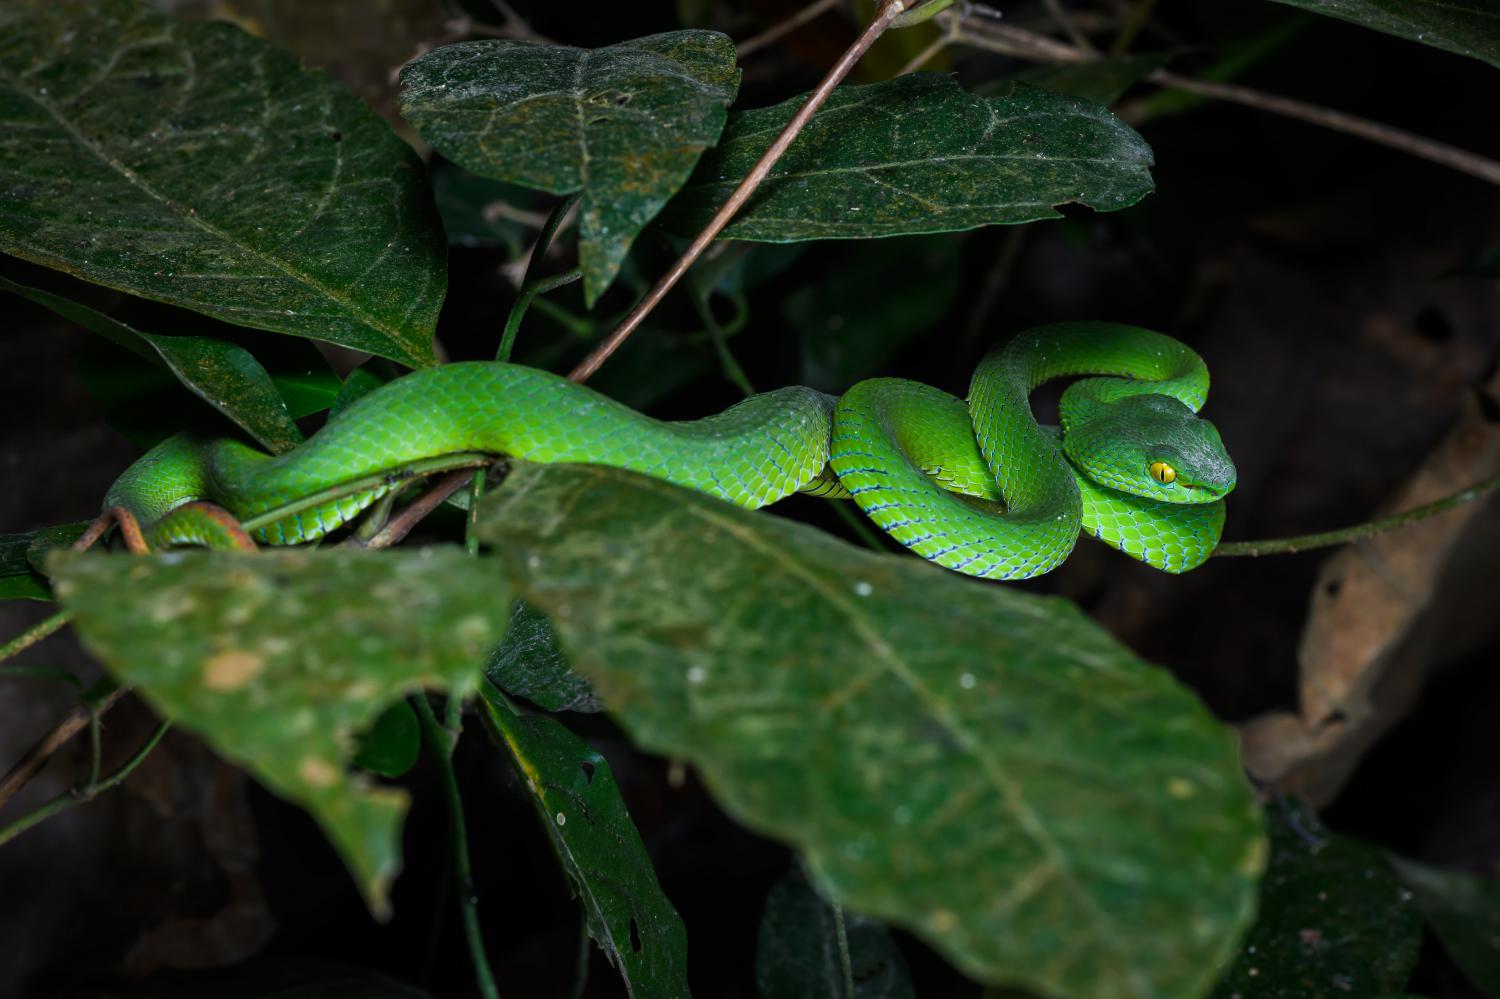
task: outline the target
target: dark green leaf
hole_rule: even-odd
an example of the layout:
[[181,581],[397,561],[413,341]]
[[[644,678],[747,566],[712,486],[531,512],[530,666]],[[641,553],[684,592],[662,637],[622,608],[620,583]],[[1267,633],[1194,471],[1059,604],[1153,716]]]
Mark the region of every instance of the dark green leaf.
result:
[[478,174],[560,194],[583,191],[579,215],[579,254],[587,303],[591,306],[610,285],[636,236],[686,180],[703,149],[717,141],[739,84],[733,42],[715,31],[687,30],[649,36],[594,50],[503,40],[482,40],[440,47],[414,60],[402,70],[401,112],[423,137],[452,161]]
[[375,912],[385,912],[388,885],[399,868],[400,827],[409,799],[400,789],[376,786],[346,772],[358,732],[368,727],[389,703],[417,689],[435,686],[457,696],[471,688],[484,656],[503,635],[511,607],[504,579],[490,562],[472,559],[456,548],[393,552],[283,550],[248,556],[196,551],[131,557],[60,553],[51,560],[55,585],[84,642],[122,682],[132,684],[165,715],[199,734],[227,758],[247,768],[271,789],[309,810],[341,853]]
[[[1152,191],[1151,150],[1136,132],[1102,107],[1018,83],[1007,96],[985,98],[964,91],[946,74],[912,74],[874,85],[838,89],[775,166],[767,180],[725,230],[725,237],[776,242],[823,238],[888,236],[947,231],[1057,217],[1054,206],[1075,201],[1105,212],[1130,206]],[[694,175],[661,218],[669,231],[692,235],[709,218],[806,98],[798,97],[774,107],[734,114],[718,147],[704,156]]]
[[389,381],[396,375],[384,361],[375,360],[362,365],[350,371],[344,380],[330,408],[329,419],[335,419],[355,401]]
[[323,73],[301,69],[295,57],[222,22],[178,22],[130,0],[22,0],[0,12],[0,126],[11,140],[0,147],[0,250],[150,299],[177,304],[227,321],[345,344],[417,366],[435,363],[430,344],[445,288],[445,248],[419,160],[376,113]]
[[1170,59],[1170,54],[1153,54],[1112,56],[1079,63],[1066,63],[1043,67],[1028,72],[1019,78],[1026,83],[1102,105],[1112,104],[1133,85],[1164,66]]
[[54,599],[45,579],[38,574],[29,572],[25,573],[0,575],[0,601],[6,600],[25,599],[41,601],[50,601]]
[[1402,889],[1382,851],[1363,842],[1327,833],[1310,810],[1288,806],[1288,811],[1268,810],[1272,853],[1262,886],[1259,916],[1236,959],[1213,994],[1218,999],[1330,999],[1347,996],[1372,996],[1403,989],[1417,960],[1421,939],[1421,920],[1406,891]]
[[[783,310],[789,324],[800,333],[802,353],[802,379],[811,386],[829,392],[841,392],[855,381],[876,373],[905,344],[920,333],[941,337],[933,328],[952,306],[962,275],[960,259],[961,245],[951,237],[935,236],[882,241],[860,246],[846,255],[837,270],[820,281],[803,286],[786,299]],[[871,295],[870,288],[881,288],[889,294]]]
[[64,524],[23,533],[0,535],[0,600],[23,599],[50,601],[54,599],[43,570],[43,558],[52,548],[70,546],[87,526],[88,522]]
[[569,663],[592,679],[611,712],[644,749],[693,762],[726,810],[748,826],[797,846],[826,893],[849,909],[913,929],[972,976],[1019,982],[1064,997],[1184,996],[1208,987],[1249,919],[1266,844],[1232,738],[1172,676],[1137,659],[1067,602],[974,581],[910,557],[871,554],[810,528],[616,469],[518,464],[481,513],[481,533],[530,604],[550,615]]
[[409,702],[399,701],[382,712],[373,725],[359,736],[357,749],[351,763],[356,767],[389,778],[400,777],[414,766],[420,754],[422,736],[419,721]]
[[757,937],[755,975],[761,999],[915,999],[905,961],[887,928],[879,922],[853,913],[845,913],[845,928],[855,989],[852,997],[846,994],[834,909],[816,893],[799,867],[794,867],[768,894]]
[[1391,861],[1402,884],[1414,894],[1416,904],[1449,955],[1477,989],[1489,996],[1500,996],[1500,882],[1462,872],[1439,869],[1392,856]]
[[686,932],[679,915],[659,887],[649,856],[627,811],[607,761],[583,740],[553,719],[543,716],[518,716],[485,686],[485,708],[530,796],[584,911],[589,932],[621,975],[631,996],[654,999],[688,996]]
[[1500,7],[1489,0],[1342,0],[1277,0],[1282,3],[1329,16],[1462,55],[1473,57],[1500,68]]
[[269,373],[248,351],[232,343],[196,336],[166,336],[144,333],[95,310],[46,291],[17,284],[0,276],[0,289],[21,295],[171,372],[188,389],[238,425],[272,453],[283,453],[304,440]]
[[549,711],[599,712],[603,708],[588,679],[571,670],[557,643],[556,635],[548,618],[523,602],[517,600],[506,637],[491,654],[485,668],[486,677],[507,693],[530,701]]
[[516,216],[535,211],[534,203],[539,198],[529,189],[479,176],[452,164],[444,164],[433,172],[431,179],[436,203],[450,245],[470,247],[503,247],[511,258],[519,257],[526,251],[526,238],[530,228]]
[[82,521],[50,526],[30,533],[25,555],[27,561],[34,571],[46,574],[47,558],[52,550],[70,548],[90,525],[91,521]]

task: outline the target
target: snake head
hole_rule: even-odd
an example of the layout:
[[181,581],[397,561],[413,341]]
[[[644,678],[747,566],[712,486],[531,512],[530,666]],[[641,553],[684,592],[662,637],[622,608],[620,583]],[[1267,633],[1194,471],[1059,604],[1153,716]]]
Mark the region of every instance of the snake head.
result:
[[1139,394],[1100,405],[1085,419],[1071,424],[1064,439],[1064,452],[1076,468],[1102,486],[1145,498],[1172,503],[1195,504],[1217,502],[1234,489],[1237,469],[1226,452],[1217,428],[1174,397]]

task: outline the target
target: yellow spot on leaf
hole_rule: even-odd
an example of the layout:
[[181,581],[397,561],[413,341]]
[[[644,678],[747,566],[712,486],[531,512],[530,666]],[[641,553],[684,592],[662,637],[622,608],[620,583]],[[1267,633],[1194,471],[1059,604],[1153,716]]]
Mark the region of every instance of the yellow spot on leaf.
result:
[[1169,796],[1180,800],[1192,797],[1196,789],[1192,782],[1184,778],[1174,777],[1167,781],[1166,790]]
[[215,654],[206,663],[203,670],[203,684],[209,689],[219,691],[235,690],[241,688],[259,674],[265,664],[264,658],[252,652],[231,648]]
[[324,759],[313,756],[306,756],[301,761],[298,767],[298,772],[303,781],[315,787],[326,788],[337,782],[339,775],[338,769]]

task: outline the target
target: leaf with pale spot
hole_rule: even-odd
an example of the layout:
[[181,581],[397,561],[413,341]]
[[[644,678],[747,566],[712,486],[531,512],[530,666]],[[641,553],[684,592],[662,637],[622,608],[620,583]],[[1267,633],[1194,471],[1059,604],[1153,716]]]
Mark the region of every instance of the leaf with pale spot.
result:
[[503,635],[511,609],[504,578],[492,562],[470,558],[456,548],[395,552],[285,550],[249,556],[199,551],[142,556],[59,553],[50,560],[56,593],[73,616],[81,639],[122,682],[136,687],[164,716],[199,734],[225,757],[243,766],[271,789],[311,812],[340,852],[376,914],[386,913],[388,886],[400,867],[400,829],[408,804],[407,793],[347,772],[359,733],[370,726],[388,704],[417,689],[438,688],[458,696],[471,689],[485,655]]
[[321,71],[302,69],[295,57],[224,22],[179,22],[132,0],[19,0],[0,7],[0,250],[136,295],[193,309],[228,322],[335,342],[415,366],[435,363],[431,343],[446,284],[446,246],[420,161],[373,110]]
[[[1055,206],[1074,201],[1104,212],[1128,207],[1153,191],[1151,149],[1135,131],[1103,107],[1060,94],[1015,83],[1005,95],[987,98],[963,91],[947,74],[912,74],[869,86],[839,88],[819,110],[724,232],[725,238],[778,242],[827,238],[861,238],[950,231],[1058,217]],[[662,214],[662,226],[679,235],[695,234],[724,201],[806,98],[798,97],[770,108],[734,114],[719,145],[704,156],[693,176]]]
[[744,825],[797,847],[828,896],[849,909],[914,930],[970,975],[992,981],[1015,981],[1052,995],[1114,999],[1190,995],[1207,989],[1249,920],[1265,849],[1260,815],[1242,773],[1233,737],[1167,672],[1140,661],[1068,603],[971,580],[909,557],[873,554],[806,527],[614,468],[519,464],[481,510],[480,532],[528,604],[550,615],[568,663],[593,681],[608,709],[642,748],[694,764],[721,804]]
[[422,137],[450,159],[477,174],[559,194],[583,192],[579,213],[579,255],[587,303],[591,306],[613,281],[634,239],[689,176],[702,151],[718,139],[740,80],[732,41],[716,31],[683,30],[644,37],[593,50],[508,40],[481,40],[440,47],[410,62],[401,72],[401,112]]

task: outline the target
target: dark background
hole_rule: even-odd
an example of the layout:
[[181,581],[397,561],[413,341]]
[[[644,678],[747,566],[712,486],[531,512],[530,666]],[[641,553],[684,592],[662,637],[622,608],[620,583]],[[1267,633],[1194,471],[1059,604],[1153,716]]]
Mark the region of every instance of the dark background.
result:
[[[1500,357],[1500,279],[1451,273],[1500,238],[1500,192],[1477,179],[1352,138],[1240,106],[1208,103],[1139,123],[1155,151],[1157,192],[1135,208],[1106,216],[1067,208],[1063,220],[897,242],[808,244],[799,255],[763,251],[785,268],[750,294],[750,323],[730,343],[752,381],[762,389],[804,380],[808,333],[795,322],[796,299],[882,254],[880,278],[832,305],[852,309],[913,294],[956,264],[960,277],[940,316],[885,357],[853,369],[920,379],[961,394],[979,354],[1015,331],[1044,322],[1098,317],[1163,329],[1197,348],[1217,378],[1209,408],[1241,470],[1225,537],[1279,537],[1365,520],[1427,457],[1467,407],[1500,424],[1500,402],[1480,393]],[[0,851],[0,996],[139,995],[163,987],[164,968],[226,964],[255,952],[372,967],[446,997],[473,994],[447,869],[446,820],[429,763],[402,780],[415,794],[391,924],[372,923],[343,868],[308,818],[218,762],[191,736],[174,732],[124,789],[52,821]],[[1471,627],[1458,651],[1439,642],[1418,666],[1433,673],[1409,714],[1379,739],[1323,813],[1332,827],[1431,862],[1492,874],[1500,868],[1500,667],[1494,617],[1495,531],[1476,525],[1431,602],[1460,609]],[[1324,552],[1213,562],[1183,578],[1162,575],[1085,541],[1063,569],[1025,587],[1070,596],[1140,654],[1171,669],[1228,722],[1296,708],[1298,645]],[[107,424],[79,369],[108,362],[90,336],[15,298],[0,298],[1,470],[0,533],[84,518],[137,450]],[[605,718],[567,717],[610,758],[667,893],[688,923],[694,992],[705,996],[750,996],[755,930],[765,892],[789,865],[788,852],[729,823],[690,777],[673,787],[664,762],[635,753]],[[1499,158],[1493,67],[1334,21],[1311,17],[1237,81],[1372,118]],[[527,800],[474,723],[458,754],[482,913],[502,991],[508,998],[565,994],[576,952],[578,917]],[[442,43],[453,9],[412,3],[323,5],[342,31],[311,30],[270,3],[236,5],[279,42],[330,68],[384,110],[393,104],[389,73],[425,39]],[[704,415],[738,399],[701,341],[687,300],[675,296],[652,319],[656,331],[609,364],[594,384],[666,418]],[[1296,10],[1260,0],[1163,0],[1136,50],[1177,49],[1179,73],[1210,64],[1226,47],[1299,18]],[[490,356],[512,293],[504,250],[454,247],[441,338],[452,358]],[[748,58],[737,108],[760,107],[808,89],[853,36],[851,22],[832,14]],[[591,47],[682,26],[672,2],[512,3],[534,30],[566,43]],[[37,680],[0,680],[0,749],[12,761],[67,709],[66,693]],[[673,244],[649,231],[596,316],[612,316],[672,260]],[[708,23],[743,39],[798,8],[794,0],[698,4]],[[536,311],[522,331],[519,358],[564,370],[585,348]],[[914,940],[901,937],[923,997],[978,995]],[[1438,997],[1475,996],[1430,938],[1411,990]],[[1027,68],[1002,57],[959,50],[935,65],[974,87]],[[150,730],[149,712],[130,702],[110,715],[106,746],[121,757]],[[14,806],[17,814],[67,786],[81,758],[75,745]],[[792,499],[778,512],[846,532],[818,501]],[[616,976],[596,951],[588,996],[623,995]],[[3,606],[0,635],[14,635],[43,608]],[[61,638],[32,661],[76,665],[86,661]],[[1039,3],[1004,4],[1011,23],[1042,26]],[[11,260],[0,271],[22,280],[69,287]],[[181,979],[182,994],[219,994],[207,979]],[[1156,90],[1143,84],[1116,106],[1128,110]],[[552,297],[581,315],[576,286]],[[472,16],[498,23],[494,7],[471,0]],[[678,366],[689,372],[679,385],[653,379]]]

